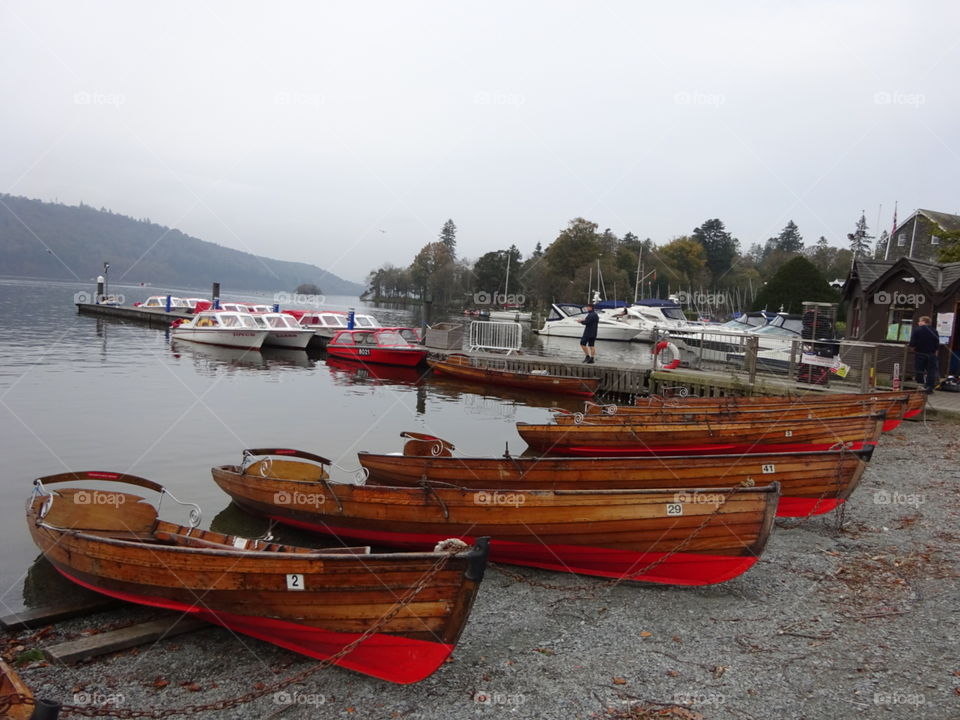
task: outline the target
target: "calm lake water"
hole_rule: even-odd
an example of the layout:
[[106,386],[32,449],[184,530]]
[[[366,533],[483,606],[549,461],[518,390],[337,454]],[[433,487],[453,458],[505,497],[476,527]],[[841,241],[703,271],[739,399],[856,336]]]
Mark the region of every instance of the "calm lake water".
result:
[[[345,470],[333,475],[348,480],[359,450],[399,451],[402,430],[435,434],[453,442],[461,453],[502,455],[506,442],[517,455],[526,448],[513,427],[516,421],[546,421],[551,405],[577,409],[581,400],[478,386],[425,376],[418,370],[382,368],[372,372],[345,362],[327,361],[323,354],[268,349],[256,354],[172,341],[165,330],[77,314],[73,294],[94,291],[90,284],[0,280],[0,307],[4,321],[0,328],[0,450],[5,470],[0,481],[0,614],[51,601],[51,596],[77,591],[36,562],[37,553],[26,528],[23,511],[33,478],[73,470],[112,470],[143,476],[163,484],[183,501],[197,502],[204,510],[202,526],[254,536],[263,532],[266,525],[236,509],[210,479],[210,466],[238,462],[245,447],[286,446],[309,450],[330,458]],[[535,337],[525,325],[527,352],[580,358],[576,339]],[[643,362],[648,346],[601,342],[599,356],[631,363]],[[365,307],[385,324],[418,324],[419,312]],[[154,288],[111,286],[129,305],[159,291]],[[363,307],[357,298],[327,298],[327,308]],[[224,300],[264,300],[263,296],[224,293]],[[314,545],[323,542],[284,531],[286,539]],[[166,518],[184,522],[184,516],[172,511]],[[202,296],[207,293],[183,290],[184,296]]]

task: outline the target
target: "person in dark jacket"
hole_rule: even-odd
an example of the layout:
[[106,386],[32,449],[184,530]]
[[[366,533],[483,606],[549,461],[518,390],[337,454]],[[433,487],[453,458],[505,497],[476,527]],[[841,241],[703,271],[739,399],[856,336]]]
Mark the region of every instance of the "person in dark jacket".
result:
[[918,384],[924,384],[928,393],[932,393],[939,380],[939,362],[938,353],[940,342],[938,332],[931,326],[931,317],[923,316],[918,319],[918,325],[912,332],[909,345],[915,352],[915,379]]
[[592,302],[586,305],[587,311],[586,317],[578,321],[585,326],[584,330],[580,343],[581,347],[585,355],[583,363],[594,364],[596,352],[595,347],[598,332],[599,316],[595,311]]

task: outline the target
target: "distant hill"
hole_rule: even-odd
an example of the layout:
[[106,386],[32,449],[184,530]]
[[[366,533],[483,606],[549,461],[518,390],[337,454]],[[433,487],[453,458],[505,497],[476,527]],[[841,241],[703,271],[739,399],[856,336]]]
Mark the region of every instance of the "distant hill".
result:
[[146,283],[156,286],[206,288],[214,281],[220,281],[226,291],[259,290],[293,292],[301,283],[314,283],[327,295],[359,295],[365,288],[311,264],[276,260],[228,248],[192,237],[174,229],[83,205],[70,206],[8,195],[0,196],[0,275],[85,280],[100,274],[103,261],[110,262],[110,279],[114,282]]

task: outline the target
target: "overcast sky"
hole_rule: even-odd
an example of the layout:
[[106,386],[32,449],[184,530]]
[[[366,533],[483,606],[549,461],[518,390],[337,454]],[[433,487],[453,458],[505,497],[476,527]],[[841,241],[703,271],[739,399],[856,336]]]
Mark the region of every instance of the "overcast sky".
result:
[[949,212],[960,211],[960,34],[960,4],[953,2],[740,2],[736,3],[402,2],[381,3],[7,2],[0,5],[0,158],[0,190],[70,204],[80,202],[172,226],[206,240],[283,259],[310,261],[354,281],[386,261],[404,266],[450,217],[458,224],[459,253],[470,258],[515,243],[526,256],[538,241],[548,244],[572,217],[583,216],[620,234],[630,231],[661,244],[719,216],[745,247],[774,235],[792,218],[809,244],[822,235],[840,245],[863,209],[872,230],[890,228],[895,199],[901,220],[917,206]]

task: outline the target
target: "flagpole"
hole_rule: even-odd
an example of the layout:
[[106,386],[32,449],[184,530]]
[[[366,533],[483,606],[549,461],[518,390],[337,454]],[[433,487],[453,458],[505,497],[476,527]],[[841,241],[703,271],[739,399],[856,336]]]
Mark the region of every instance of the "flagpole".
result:
[[889,236],[884,258],[885,262],[889,256],[890,246],[892,245],[897,228],[897,207],[898,201],[895,201],[895,207],[893,217],[893,226],[890,237]]

